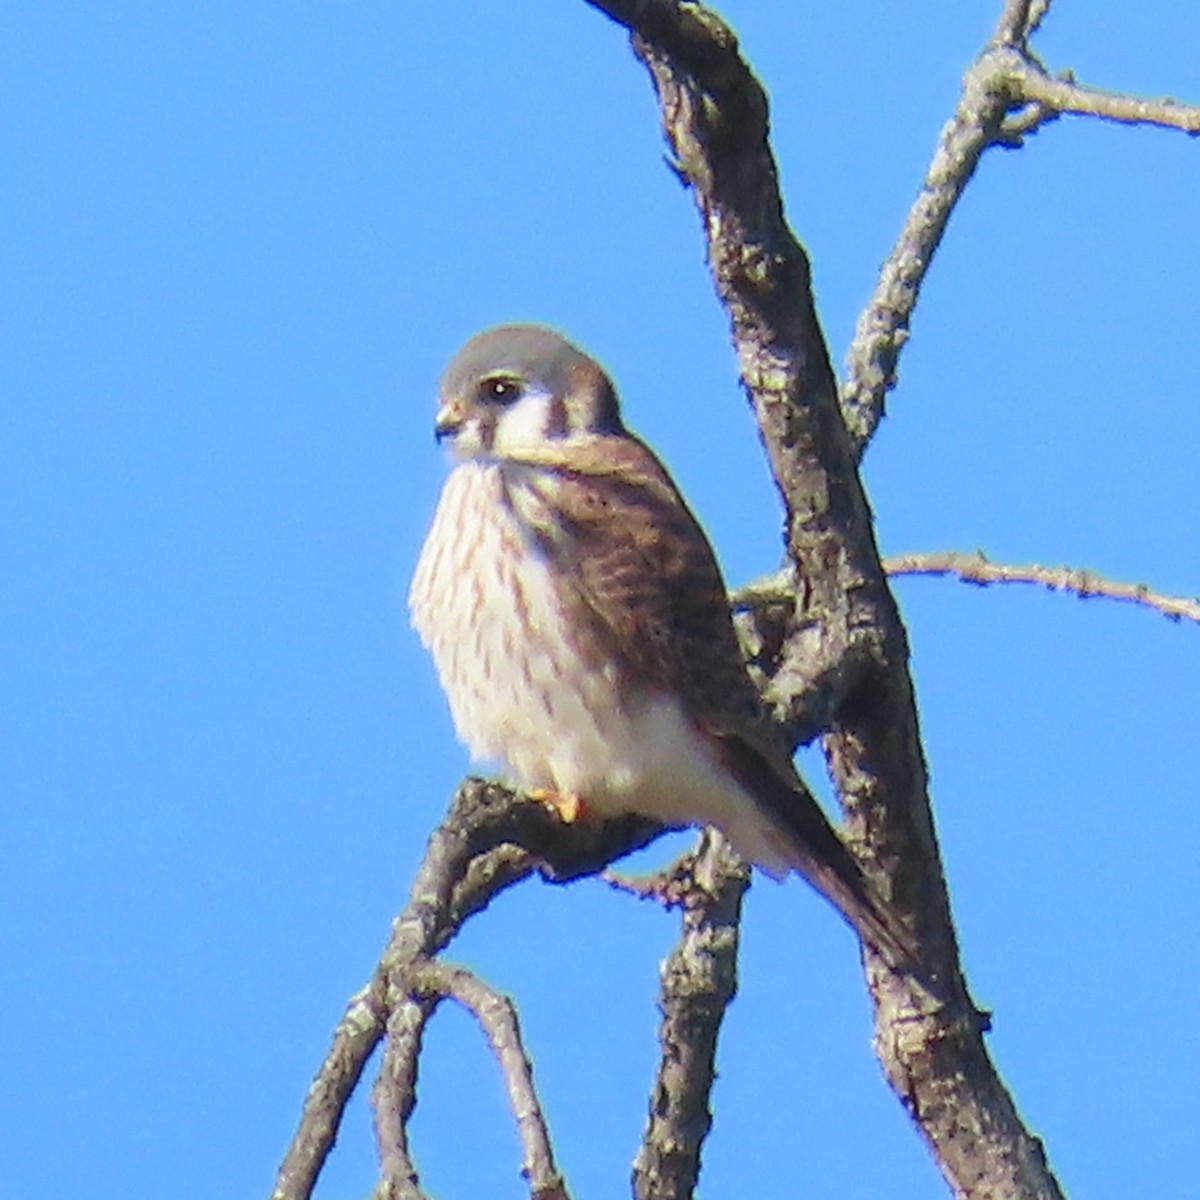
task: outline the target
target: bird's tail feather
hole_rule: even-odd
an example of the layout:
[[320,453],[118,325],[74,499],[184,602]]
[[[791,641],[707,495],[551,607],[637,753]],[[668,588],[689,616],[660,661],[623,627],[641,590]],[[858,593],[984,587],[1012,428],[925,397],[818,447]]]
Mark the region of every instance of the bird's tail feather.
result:
[[723,738],[726,761],[736,780],[749,792],[771,824],[779,858],[824,896],[841,914],[862,940],[879,950],[896,967],[912,961],[917,954],[914,937],[897,912],[878,895],[814,798],[799,780],[786,781],[758,750],[741,738]]

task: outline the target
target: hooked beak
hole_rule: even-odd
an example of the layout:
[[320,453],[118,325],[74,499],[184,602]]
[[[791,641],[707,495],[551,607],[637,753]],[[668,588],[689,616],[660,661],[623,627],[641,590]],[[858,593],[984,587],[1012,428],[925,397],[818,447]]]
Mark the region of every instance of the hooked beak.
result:
[[435,437],[439,444],[446,438],[451,437],[459,431],[464,423],[464,415],[462,405],[457,401],[448,401],[439,408],[435,418]]

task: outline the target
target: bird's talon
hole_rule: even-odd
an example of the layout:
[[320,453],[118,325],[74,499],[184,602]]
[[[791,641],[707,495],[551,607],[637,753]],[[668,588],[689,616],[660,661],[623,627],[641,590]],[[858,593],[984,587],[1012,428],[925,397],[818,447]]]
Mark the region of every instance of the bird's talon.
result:
[[578,795],[571,793],[560,793],[552,789],[544,788],[535,788],[527,793],[530,798],[550,809],[565,824],[574,824],[587,815],[584,801]]

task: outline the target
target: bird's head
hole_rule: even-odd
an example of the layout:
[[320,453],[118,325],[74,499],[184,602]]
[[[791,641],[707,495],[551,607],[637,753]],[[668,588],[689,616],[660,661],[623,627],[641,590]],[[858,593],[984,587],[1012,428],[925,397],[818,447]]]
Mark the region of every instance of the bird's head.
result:
[[552,330],[534,325],[510,325],[490,329],[471,338],[452,359],[441,378],[435,428],[438,441],[449,444],[457,458],[519,459],[549,444],[624,434],[614,387],[600,366]]

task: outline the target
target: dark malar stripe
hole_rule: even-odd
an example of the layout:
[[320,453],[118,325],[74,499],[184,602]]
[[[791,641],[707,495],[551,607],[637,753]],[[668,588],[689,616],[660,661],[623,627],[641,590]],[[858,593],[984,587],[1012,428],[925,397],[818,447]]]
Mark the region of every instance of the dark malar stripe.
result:
[[560,440],[565,438],[569,431],[568,411],[565,397],[558,395],[554,395],[550,402],[546,435],[550,440]]

